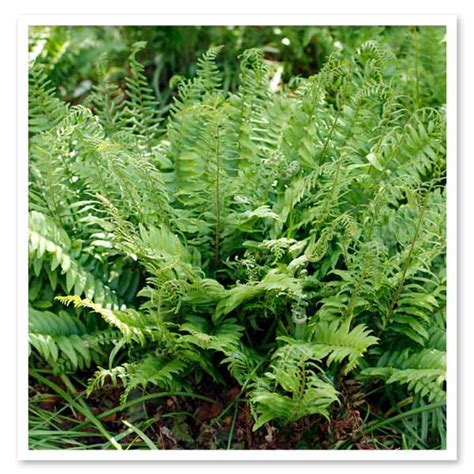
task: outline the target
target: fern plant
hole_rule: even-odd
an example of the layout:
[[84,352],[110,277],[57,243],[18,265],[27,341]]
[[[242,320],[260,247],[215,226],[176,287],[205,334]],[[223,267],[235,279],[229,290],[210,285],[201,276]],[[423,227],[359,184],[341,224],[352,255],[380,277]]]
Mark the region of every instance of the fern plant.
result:
[[[380,37],[366,41],[349,54],[336,50],[318,73],[275,92],[269,86],[274,72],[260,49],[246,50],[240,58],[240,84],[235,93],[225,92],[216,59],[223,48],[213,47],[198,60],[196,77],[175,79],[176,92],[168,115],[164,120],[137,56],[144,43],[133,45],[122,103],[104,82],[95,85],[88,106],[70,106],[57,99],[38,60],[31,65],[30,122],[30,341],[34,354],[51,364],[64,360],[57,370],[73,371],[94,365],[97,369],[89,384],[90,393],[108,382],[124,386],[122,403],[135,388],[154,386],[170,391],[187,390],[206,374],[219,386],[231,378],[243,387],[258,430],[268,422],[289,423],[308,417],[331,418],[341,407],[340,386],[348,377],[357,378],[373,390],[391,390],[399,401],[412,397],[414,403],[445,400],[445,371],[444,346],[446,287],[445,264],[445,113],[437,82],[423,81],[420,71],[432,68],[420,59],[430,53],[428,37],[434,32],[419,28],[408,39],[419,53],[414,68],[405,46],[392,47]],[[95,329],[85,324],[93,317]]]

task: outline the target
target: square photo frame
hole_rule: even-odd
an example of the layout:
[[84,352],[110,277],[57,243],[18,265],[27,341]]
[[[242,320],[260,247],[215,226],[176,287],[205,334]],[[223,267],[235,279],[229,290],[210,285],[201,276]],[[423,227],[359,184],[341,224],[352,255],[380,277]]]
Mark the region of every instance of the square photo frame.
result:
[[[457,212],[456,189],[457,188],[457,20],[453,15],[157,15],[101,16],[25,16],[18,21],[18,77],[19,77],[18,114],[19,141],[18,180],[18,235],[20,249],[18,257],[19,294],[18,294],[19,322],[18,322],[18,456],[20,460],[108,460],[108,461],[223,460],[452,461],[457,459],[457,296],[456,295],[456,277],[457,274],[456,213]],[[155,129],[151,125],[144,134],[136,131],[136,125],[143,127],[145,115],[133,115],[133,111],[117,122],[99,123],[99,119],[92,119],[83,111],[88,108],[92,117],[94,110],[100,107],[98,98],[105,89],[98,88],[94,81],[96,76],[91,81],[86,75],[89,73],[81,70],[82,64],[73,63],[77,58],[88,58],[96,66],[105,61],[104,56],[88,57],[79,48],[72,54],[62,76],[60,70],[53,79],[48,78],[48,64],[32,81],[28,79],[32,59],[44,51],[44,39],[41,38],[41,31],[33,42],[31,32],[38,27],[51,26],[73,28],[128,27],[138,39],[132,45],[131,61],[112,80],[110,74],[101,86],[112,86],[115,79],[123,97],[114,105],[109,104],[114,113],[119,110],[122,114],[126,106],[120,106],[120,101],[133,100],[133,94],[141,92],[133,88],[141,85],[141,76],[153,81],[150,90],[160,95],[166,106],[157,116],[162,125],[169,117],[181,113],[182,109],[179,109],[179,99],[183,105],[186,92],[198,92],[192,88],[192,80],[188,82],[182,76],[192,77],[192,74],[202,74],[203,81],[210,80],[210,87],[221,88],[232,91],[226,94],[217,93],[212,100],[207,96],[208,103],[199,105],[198,102],[190,102],[189,112],[197,115],[192,117],[192,120],[182,120],[160,129],[160,132],[168,134],[164,137],[157,137],[151,149],[145,147],[138,153],[137,168],[124,168],[125,175],[134,171],[145,183],[147,176],[152,177],[150,183],[168,185],[158,177],[156,182],[154,173],[167,171],[172,167],[166,150],[170,150],[174,145],[172,140],[188,127],[195,127],[199,134],[210,123],[216,128],[200,142],[197,137],[187,151],[179,155],[187,169],[182,178],[186,181],[193,171],[191,163],[196,163],[204,155],[194,151],[197,147],[206,143],[220,151],[215,155],[219,157],[227,143],[225,140],[235,140],[234,131],[227,121],[230,114],[242,113],[238,157],[229,159],[239,159],[247,153],[245,160],[251,161],[254,155],[259,155],[258,147],[265,147],[266,139],[260,129],[265,129],[266,133],[280,133],[280,135],[270,135],[279,144],[275,149],[264,151],[259,158],[266,159],[265,166],[268,168],[266,179],[274,171],[276,174],[266,183],[268,189],[264,189],[269,203],[275,204],[274,207],[265,204],[262,198],[260,207],[249,208],[245,195],[234,189],[230,199],[221,203],[217,197],[215,202],[207,196],[208,205],[198,203],[203,196],[207,183],[201,191],[200,187],[195,197],[176,206],[180,221],[173,228],[172,234],[158,225],[153,232],[137,223],[136,214],[130,212],[130,222],[136,226],[129,236],[125,235],[131,224],[125,223],[123,229],[120,228],[120,213],[112,226],[107,228],[110,234],[122,234],[121,248],[128,259],[140,262],[140,254],[136,256],[130,248],[132,236],[139,235],[140,242],[147,242],[153,246],[168,239],[168,249],[184,255],[183,266],[174,272],[191,272],[201,265],[207,269],[200,277],[201,287],[193,290],[200,294],[192,305],[179,295],[180,303],[189,308],[197,308],[195,319],[180,319],[179,339],[183,343],[188,355],[192,346],[194,358],[211,348],[212,356],[206,355],[202,361],[197,362],[204,374],[187,375],[186,383],[176,390],[172,384],[161,391],[170,393],[167,402],[171,406],[180,395],[172,396],[173,389],[178,394],[193,393],[192,383],[198,384],[205,377],[212,379],[213,370],[219,372],[224,360],[235,362],[237,353],[231,336],[218,350],[212,345],[218,343],[214,337],[217,333],[207,332],[203,329],[206,310],[213,325],[221,319],[229,318],[229,324],[234,326],[231,330],[251,340],[257,334],[264,342],[253,342],[242,354],[248,355],[250,349],[256,352],[254,365],[250,365],[245,379],[234,378],[230,383],[226,371],[224,379],[226,382],[219,389],[210,389],[211,394],[202,395],[202,400],[212,398],[212,391],[221,396],[226,391],[228,397],[244,395],[248,386],[253,388],[254,404],[246,417],[243,415],[241,420],[238,402],[231,402],[231,398],[227,398],[229,405],[220,405],[216,413],[204,413],[206,410],[212,412],[212,404],[206,402],[201,406],[199,404],[186,405],[186,410],[181,407],[179,411],[196,410],[185,417],[198,418],[200,425],[191,423],[183,428],[181,417],[181,427],[185,432],[180,434],[184,439],[198,436],[199,426],[201,426],[201,434],[207,430],[207,436],[216,436],[215,448],[202,449],[197,443],[197,447],[183,448],[178,440],[174,448],[166,446],[172,439],[176,440],[167,423],[162,424],[160,437],[169,436],[168,441],[165,439],[161,448],[158,439],[153,439],[147,434],[148,425],[136,426],[133,417],[119,420],[123,423],[117,433],[113,433],[101,416],[103,411],[110,411],[112,425],[115,421],[112,415],[121,412],[109,401],[101,413],[96,401],[92,408],[87,406],[87,399],[82,397],[83,386],[79,392],[73,385],[68,386],[66,378],[60,378],[62,359],[67,361],[65,370],[71,374],[71,363],[77,370],[89,370],[93,367],[113,368],[113,360],[128,343],[136,344],[137,347],[145,346],[159,336],[153,333],[156,330],[150,319],[145,326],[135,330],[132,323],[113,311],[123,311],[125,315],[127,305],[124,293],[115,302],[116,306],[106,304],[103,295],[103,288],[100,282],[87,294],[87,275],[76,268],[77,275],[69,277],[70,281],[66,281],[76,262],[86,262],[85,256],[82,261],[79,249],[70,259],[57,242],[48,243],[39,230],[43,226],[46,230],[55,233],[48,227],[48,217],[42,218],[46,212],[41,210],[40,202],[47,203],[50,198],[54,201],[55,188],[48,188],[44,176],[39,181],[44,185],[43,189],[31,184],[37,172],[40,176],[49,173],[41,169],[30,170],[31,154],[51,153],[55,146],[63,140],[64,148],[74,159],[75,154],[88,153],[85,149],[74,150],[67,143],[74,127],[84,127],[84,135],[89,144],[94,143],[101,151],[119,164],[123,164],[119,155],[130,149],[130,143],[119,153],[107,133],[107,127],[113,123],[134,131],[130,132],[139,144],[150,139]],[[356,358],[350,351],[337,353],[332,338],[344,325],[334,323],[336,310],[332,310],[332,294],[328,289],[336,285],[335,281],[343,282],[347,276],[346,267],[338,265],[338,258],[344,259],[344,253],[353,251],[350,242],[344,247],[346,240],[354,237],[361,228],[370,227],[369,221],[355,219],[354,230],[351,227],[350,217],[354,217],[350,206],[353,201],[344,201],[340,216],[328,217],[325,226],[327,233],[311,231],[313,224],[307,226],[306,233],[299,233],[300,226],[292,222],[290,226],[292,207],[285,210],[285,199],[292,196],[288,188],[296,193],[296,180],[299,184],[304,183],[312,189],[308,193],[316,193],[317,185],[307,185],[309,173],[314,179],[323,182],[329,176],[344,174],[348,168],[360,170],[370,175],[371,183],[377,182],[377,186],[384,180],[376,176],[387,175],[386,170],[396,174],[396,169],[390,170],[387,157],[389,153],[397,154],[402,144],[409,152],[409,142],[421,137],[405,136],[396,114],[402,116],[401,104],[422,110],[427,122],[416,119],[416,125],[413,125],[413,132],[426,139],[426,145],[421,153],[428,163],[430,160],[436,161],[437,152],[430,144],[431,136],[425,137],[426,133],[431,134],[434,120],[429,117],[430,114],[438,116],[446,131],[439,135],[445,149],[445,167],[439,173],[436,184],[430,185],[434,165],[422,164],[412,166],[419,181],[412,185],[406,176],[406,187],[414,192],[398,197],[400,206],[406,205],[406,211],[403,209],[398,217],[392,217],[389,212],[385,215],[384,239],[392,239],[390,232],[399,225],[397,220],[402,214],[407,220],[412,218],[409,207],[411,199],[417,200],[417,191],[434,194],[436,187],[436,199],[441,200],[440,208],[444,207],[446,220],[446,241],[443,253],[435,258],[445,258],[446,290],[431,287],[425,299],[409,303],[411,298],[406,298],[407,313],[397,312],[399,324],[390,335],[392,346],[399,333],[401,339],[406,338],[408,342],[403,347],[405,351],[404,362],[394,366],[401,371],[388,373],[382,362],[372,367],[370,362],[364,362],[363,354],[377,344],[374,339],[382,340],[386,324],[391,324],[392,313],[396,313],[401,290],[409,274],[415,238],[419,234],[421,226],[430,221],[430,217],[414,217],[406,228],[414,233],[403,237],[394,237],[393,248],[396,246],[402,260],[396,282],[393,284],[392,299],[387,301],[390,314],[389,322],[373,322],[375,305],[363,311],[353,311],[359,304],[358,295],[372,269],[369,267],[371,256],[378,252],[382,254],[388,250],[368,246],[364,262],[368,269],[367,276],[362,269],[357,281],[360,282],[348,293],[348,299],[345,300],[344,321],[348,319],[345,337],[355,336],[355,328],[359,328],[359,336],[366,341]],[[313,49],[308,39],[318,31],[332,27],[362,29],[379,27],[393,30],[400,28],[408,31],[409,27],[429,28],[430,27],[444,28],[446,30],[442,39],[446,49],[444,104],[439,97],[432,97],[429,87],[438,90],[441,86],[437,81],[439,78],[424,77],[413,90],[402,85],[409,82],[410,71],[395,71],[389,56],[380,57],[387,52],[366,38],[358,49],[351,47],[360,54],[353,81],[364,81],[364,73],[370,76],[370,81],[360,88],[360,104],[373,94],[378,97],[381,109],[374,112],[380,115],[377,127],[388,127],[385,135],[379,130],[376,135],[378,141],[368,142],[365,148],[361,144],[352,145],[350,149],[347,139],[342,149],[338,151],[337,144],[332,144],[333,132],[343,134],[355,112],[338,103],[338,96],[334,91],[341,83],[346,87],[342,79],[351,66],[350,61],[344,62],[344,41],[330,37],[333,56],[329,55],[324,57],[334,60],[334,70],[330,70],[331,65],[324,70],[324,63],[319,64],[315,78],[321,70],[328,71],[324,82],[318,83],[311,89],[311,82],[307,78],[312,64],[303,64],[309,53],[323,57],[324,53]],[[240,27],[273,29],[272,34],[277,35],[283,48],[291,45],[294,40],[289,34],[285,35],[285,27],[289,32],[292,28],[307,28],[307,31],[298,31],[294,38],[303,38],[302,45],[282,54],[276,51],[272,44],[267,45],[264,56],[240,55],[240,61],[247,60],[246,67],[251,71],[245,78],[232,71],[238,65],[239,59],[236,58],[225,63],[227,71],[232,70],[222,79],[217,79],[212,83],[215,74],[211,61],[186,58],[184,66],[194,63],[194,69],[175,70],[169,64],[160,63],[156,56],[149,58],[149,68],[140,66],[141,34],[136,32],[150,27],[182,27],[184,30],[200,24],[202,29],[222,27],[229,33]],[[70,334],[77,337],[86,334],[78,349],[59,330],[51,329],[42,333],[39,329],[29,330],[29,300],[32,293],[42,291],[39,284],[32,290],[34,279],[44,278],[49,288],[58,286],[58,292],[49,293],[51,298],[64,295],[64,291],[61,293],[61,281],[71,290],[78,289],[75,299],[74,292],[69,293],[70,299],[61,300],[65,303],[76,305],[83,312],[94,312],[101,322],[93,331],[103,330],[104,320],[115,331],[113,344],[100,363],[94,362],[93,344],[97,343],[86,337],[89,329],[84,319]],[[384,380],[387,387],[398,384],[410,390],[405,398],[393,398],[394,408],[390,409],[372,406],[365,399],[351,411],[357,412],[357,422],[352,428],[346,428],[355,433],[366,420],[373,416],[367,424],[386,426],[386,433],[380,434],[377,443],[369,444],[365,450],[360,436],[346,433],[343,422],[349,423],[348,417],[338,420],[339,424],[331,424],[333,403],[345,404],[341,393],[343,387],[359,387],[359,378],[349,379],[349,385],[340,385],[342,379],[347,382],[347,375],[356,367],[368,375]],[[262,448],[262,444],[257,449],[245,448],[246,429],[252,426],[260,428],[273,421],[278,424],[285,413],[290,417],[288,422],[296,423],[298,419],[295,414],[301,409],[301,400],[306,400],[310,407],[301,416],[318,417],[315,425],[310,423],[298,427],[306,431],[325,423],[326,432],[332,432],[331,436],[340,438],[341,449],[334,448],[338,443],[333,439],[330,449],[310,449],[301,441],[301,447],[296,448],[288,441],[286,446],[272,444],[273,431],[271,425],[260,439],[267,439],[268,449]],[[88,443],[109,444],[109,449],[77,449],[81,441],[75,444],[72,441],[69,449],[48,449],[47,443],[42,448],[41,437],[47,437],[44,419],[39,425],[36,436],[39,440],[33,450],[29,441],[29,433],[32,431],[30,418],[33,412],[29,410],[29,402],[35,395],[33,392],[44,393],[40,407],[43,415],[50,409],[52,415],[67,413],[61,425],[64,432],[62,438],[69,436],[74,432],[74,424],[68,424],[67,418],[76,416],[77,430],[83,437],[85,427],[100,438],[105,436],[100,443],[93,440]],[[445,418],[445,439],[442,441],[443,449],[403,449],[403,437],[384,424],[384,413],[394,423],[424,412],[423,405],[440,409],[438,416]],[[446,307],[445,361],[445,379],[423,359],[420,369],[426,370],[424,374],[401,372],[415,369],[407,362],[417,349],[420,357],[428,357],[438,350],[435,345],[423,345],[432,336],[428,329],[436,324],[426,320],[425,313],[432,312],[433,314],[444,311],[438,311],[440,305]],[[275,351],[280,350],[283,343],[299,345],[298,354],[307,364],[302,377],[315,376],[311,389],[303,390],[299,402],[288,395],[291,392],[292,382],[289,380],[294,374],[288,366],[278,366],[278,361],[284,358],[281,354],[275,355]],[[264,101],[247,106],[238,91],[239,84],[246,80],[256,82],[249,85],[249,91],[257,87],[259,69],[252,69],[256,65],[270,64],[272,68],[271,80],[267,85],[273,95],[284,98],[269,107],[273,96],[265,96]],[[66,205],[70,210],[83,208],[85,213],[78,221],[85,226],[97,224],[102,215],[93,218],[83,219],[90,215],[87,210],[92,204],[83,202],[85,200],[75,183],[90,185],[91,190],[96,188],[94,181],[100,174],[99,170],[86,173],[83,176],[72,170],[68,178],[71,192],[76,192],[79,197]],[[243,302],[254,303],[260,298],[263,301],[257,311],[267,311],[267,305],[274,304],[277,307],[268,309],[270,314],[281,314],[281,333],[276,322],[274,327],[257,319],[247,327],[239,313],[239,305]],[[314,247],[323,245],[323,253],[328,247],[338,254],[335,261],[323,260],[326,267],[323,274],[320,270],[321,258],[315,256],[319,250],[314,249],[310,259],[309,252],[297,248],[300,238]],[[323,110],[331,110],[333,122],[320,122],[311,129],[311,121],[316,117],[319,109],[310,113],[307,111],[309,101],[305,101],[305,96],[314,93],[323,115]],[[317,168],[312,161],[316,153],[319,156],[334,152],[334,156],[344,154],[349,157],[339,166],[332,168],[323,159]],[[378,205],[364,193],[366,181],[354,179],[351,181],[357,190],[349,199],[365,199],[371,205],[366,207],[373,213]],[[222,441],[216,433],[210,429],[210,424],[206,423],[226,411],[221,419],[226,419],[226,431]],[[222,208],[220,206],[228,206],[228,212],[236,216],[235,219],[241,219],[227,229],[219,226]],[[387,113],[390,117],[383,116],[391,99],[391,88],[396,81],[403,83],[396,92],[407,96],[393,101],[394,109]],[[96,231],[88,244],[99,249],[108,248],[108,244],[104,229],[101,235]],[[30,326],[32,320],[37,321],[42,311],[48,312],[53,306],[38,300],[33,304],[33,317],[30,315]],[[161,89],[160,74],[165,74],[165,69],[157,72],[157,64],[162,64],[163,68],[169,67],[168,77],[173,83],[173,89]],[[214,243],[209,247],[205,233],[208,231],[195,229],[203,215],[202,221],[213,227]],[[311,148],[315,138],[306,143],[304,134],[300,133],[302,129],[320,138],[323,145],[316,151]],[[322,325],[311,327],[311,319],[317,311],[325,311],[327,320]],[[54,61],[60,64],[66,43],[51,46],[51,54],[55,55]],[[60,123],[62,102],[69,101],[69,110],[77,114]],[[114,190],[100,201],[113,213],[115,212]],[[429,426],[438,423],[433,417],[419,417],[420,430],[429,430]],[[140,300],[140,305],[147,294],[145,279],[151,275],[141,274],[135,277],[143,292]],[[263,105],[269,105],[263,117],[268,121],[257,126],[254,115]],[[127,449],[127,437],[119,434],[127,432],[129,436],[139,440],[141,449]],[[217,253],[229,259],[226,261],[226,274],[223,268],[216,270],[217,265],[213,261]],[[331,243],[337,224],[349,230],[347,235],[342,231],[339,243]],[[189,358],[174,369],[170,367],[171,380],[191,363]],[[185,249],[178,241],[182,236],[200,250],[193,253]],[[305,297],[306,291],[320,291],[318,298],[324,299],[325,305]],[[225,177],[228,181],[229,190],[239,175],[233,167]],[[34,377],[29,380],[30,357],[35,357],[35,362],[40,361]],[[433,209],[435,197],[420,201],[419,209]],[[42,259],[42,255],[49,252],[48,269],[38,262],[36,270],[32,261]],[[109,49],[116,52],[122,46],[114,42],[113,32],[107,39]],[[52,107],[47,118],[36,111],[37,104],[45,104],[44,107]],[[392,449],[383,449],[382,444],[393,436],[399,440],[399,445],[390,445]],[[140,188],[130,199],[137,199],[137,210],[142,202],[142,191],[146,194],[147,190]],[[190,185],[190,190],[195,188],[209,168],[199,169],[197,180]],[[273,130],[268,124],[278,109],[281,118],[275,119],[281,121]],[[241,429],[242,446],[234,445],[234,430]],[[322,217],[310,217],[307,212],[298,214],[296,218],[312,223],[311,219],[322,219]],[[328,407],[318,411],[313,408],[326,399],[334,398]],[[445,410],[433,390],[445,391]],[[75,74],[82,79],[74,87],[68,82],[69,74]],[[423,279],[428,280],[429,271],[418,274],[419,280],[411,282],[414,288]],[[225,237],[232,245],[241,245],[233,255],[226,247]],[[162,254],[151,255],[150,260],[169,263]],[[131,387],[132,397],[147,397],[139,394],[141,385]],[[241,183],[251,183],[256,172],[252,169]],[[377,61],[385,61],[377,72],[367,72]],[[218,170],[217,188],[228,184]],[[35,142],[34,137],[48,132],[48,130],[53,130],[45,140]],[[310,277],[313,275],[321,275],[320,281],[331,282],[329,286],[321,285]],[[121,257],[115,252],[110,254],[110,261],[118,265]],[[298,55],[301,63],[287,70],[285,61],[291,64]],[[303,333],[301,333],[297,314],[303,313],[304,324]],[[177,191],[176,195],[170,194],[172,203],[185,195]],[[401,40],[394,35],[393,43],[396,47],[403,48]],[[121,191],[128,192],[133,181],[127,181],[127,185],[122,184]],[[153,349],[152,358],[164,349],[160,345]],[[141,209],[140,212],[156,215],[156,209]],[[378,289],[377,297],[383,301],[383,284]],[[298,278],[305,279],[304,292],[297,283]],[[63,324],[67,316],[57,316],[56,324]],[[100,251],[96,260],[105,259],[108,254]],[[162,413],[172,420],[172,408]],[[44,192],[43,197],[28,195],[29,188],[31,193]],[[36,213],[36,223],[29,217],[28,211]],[[147,159],[152,155],[153,167],[148,168]],[[278,232],[284,228],[293,226],[292,229],[284,234]],[[386,263],[395,265],[395,257],[386,259]],[[388,208],[397,206],[389,200],[384,204]],[[217,211],[217,219],[204,213]],[[38,94],[38,101],[35,103],[31,99],[33,93]],[[62,397],[69,409],[56,401]],[[51,92],[54,87],[62,87],[58,94]],[[95,94],[95,100],[86,101],[89,94]],[[86,278],[83,287],[77,283],[82,277]],[[54,105],[48,105],[47,100],[54,96]],[[119,269],[119,272],[132,268],[132,264]],[[206,369],[206,364],[216,364],[216,368]],[[306,119],[300,115],[307,113],[311,120],[305,122]],[[234,271],[231,284],[227,273]],[[413,405],[417,400],[424,399],[422,405]],[[401,248],[402,241],[406,242],[405,254]],[[127,360],[124,355],[119,362],[123,365]],[[328,200],[334,198],[335,192],[327,195]],[[167,39],[171,45],[179,39]],[[388,267],[378,269],[382,273],[389,270]],[[387,357],[396,357],[386,349]],[[403,53],[417,55],[417,50]],[[293,146],[299,150],[296,154],[291,152]],[[287,410],[283,403],[293,403]],[[407,60],[404,66],[412,68],[418,66],[409,65]],[[87,34],[82,38],[84,44],[87,44]],[[209,254],[199,246],[210,248]],[[138,309],[138,305],[130,303],[132,309]],[[248,296],[241,288],[250,289]],[[327,334],[319,339],[314,334]],[[95,123],[99,123],[99,129],[93,129]],[[420,433],[410,433],[416,439]],[[153,266],[144,264],[146,271]],[[303,200],[303,193],[295,201]],[[73,251],[71,239],[69,239],[70,250]],[[348,303],[351,313],[347,318]],[[182,41],[191,41],[190,35]],[[121,403],[115,395],[115,404]],[[286,181],[279,180],[283,173]],[[221,356],[217,357],[214,355],[221,350]],[[217,166],[225,165],[216,160]],[[204,97],[207,92],[198,91]],[[58,203],[58,207],[64,206],[64,202]],[[49,207],[52,217],[55,211]],[[253,234],[256,228],[261,234]],[[174,279],[182,281],[182,275]],[[138,98],[143,106],[143,97]],[[210,119],[209,110],[214,110]],[[247,254],[242,249],[251,249]],[[114,294],[119,294],[115,285]],[[316,351],[309,356],[307,351]],[[248,140],[244,142],[248,129]],[[427,383],[424,387],[416,383]],[[220,133],[225,134],[222,142]],[[371,410],[381,409],[374,414]],[[301,119],[301,126],[295,125]],[[349,158],[351,152],[356,158]],[[66,167],[66,160],[60,157]],[[259,264],[266,270],[259,270]],[[407,325],[404,334],[402,326]],[[165,285],[161,280],[156,284]],[[306,378],[300,383],[307,384]],[[293,101],[301,101],[296,106]],[[372,120],[367,112],[367,120]],[[348,189],[340,189],[341,194]],[[199,212],[197,210],[201,204],[203,206]],[[144,249],[144,259],[148,258]],[[41,156],[46,164],[49,161]],[[96,302],[98,297],[103,304]],[[111,275],[113,268],[107,270]],[[391,185],[387,180],[386,188]],[[191,280],[182,284],[189,285]],[[307,272],[301,277],[301,271]],[[161,370],[157,365],[154,370]],[[115,376],[120,378],[120,371]],[[174,429],[179,429],[177,422]],[[383,227],[380,223],[373,225]],[[341,285],[339,292],[344,291]],[[251,134],[255,132],[257,139]],[[363,156],[361,150],[366,149]],[[90,201],[94,201],[89,193]],[[106,281],[110,283],[112,276]],[[315,354],[319,354],[320,362]],[[315,396],[310,400],[311,393]],[[97,38],[103,38],[99,33]],[[334,233],[329,235],[329,229]],[[239,238],[239,232],[244,236]],[[131,293],[137,294],[137,289]],[[154,378],[149,374],[149,380]],[[134,363],[133,357],[129,362]],[[376,80],[380,75],[380,82]],[[325,87],[323,92],[319,88]],[[328,236],[324,242],[324,235]],[[364,408],[365,403],[369,409]],[[218,46],[213,43],[210,46]]]

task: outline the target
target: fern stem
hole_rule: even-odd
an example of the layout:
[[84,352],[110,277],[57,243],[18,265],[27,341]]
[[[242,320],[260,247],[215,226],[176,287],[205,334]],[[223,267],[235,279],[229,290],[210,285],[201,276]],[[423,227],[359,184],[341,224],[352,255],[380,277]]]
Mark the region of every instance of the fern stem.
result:
[[419,73],[419,59],[418,40],[417,27],[413,27],[413,36],[415,45],[414,50],[415,50],[414,54],[415,68],[415,108],[418,109],[420,104],[420,96]]
[[332,136],[335,130],[340,113],[340,112],[341,111],[337,110],[334,116],[333,122],[331,126],[331,128],[324,144],[320,157],[320,164],[325,156],[325,155],[329,146],[329,144],[332,138]]

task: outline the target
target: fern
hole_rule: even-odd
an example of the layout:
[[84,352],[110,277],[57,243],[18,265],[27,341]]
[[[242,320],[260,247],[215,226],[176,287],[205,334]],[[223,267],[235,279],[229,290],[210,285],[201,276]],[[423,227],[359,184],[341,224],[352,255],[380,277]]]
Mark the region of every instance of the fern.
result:
[[[250,397],[251,403],[256,416],[255,430],[274,418],[278,418],[288,422],[295,421],[304,416],[317,414],[328,417],[330,405],[338,400],[337,393],[332,384],[319,377],[318,368],[312,360],[322,359],[323,355],[314,345],[302,343],[289,343],[276,350],[272,357],[272,361],[269,372],[255,381]],[[279,388],[284,393],[278,393]]]
[[62,101],[56,97],[54,88],[49,80],[44,68],[41,64],[34,63],[29,70],[29,133],[36,133],[48,130],[57,125],[67,110],[67,105]]
[[149,385],[153,385],[165,390],[172,390],[176,391],[180,387],[180,383],[175,379],[185,371],[186,365],[183,361],[177,360],[170,360],[163,357],[159,357],[149,354],[142,359],[136,362],[126,363],[112,369],[107,369],[99,368],[89,382],[88,389],[89,394],[103,386],[105,383],[110,382],[115,386],[120,381],[125,390],[123,392],[121,396],[121,403],[124,404],[132,390]]
[[291,297],[295,297],[301,294],[301,289],[298,280],[288,275],[275,271],[271,271],[260,281],[256,284],[252,285],[251,284],[236,286],[228,291],[227,295],[218,303],[214,317],[216,320],[225,315],[230,313],[240,305],[248,300],[269,292],[287,292]]
[[409,392],[426,397],[429,402],[438,401],[444,401],[446,397],[444,388],[446,379],[446,356],[445,352],[434,349],[424,349],[417,352],[407,349],[403,351],[386,352],[379,360],[376,367],[367,368],[362,371],[361,376],[366,377],[381,378],[388,384],[396,383],[406,385]]
[[137,61],[136,55],[146,46],[146,42],[138,42],[133,45],[129,59],[130,75],[125,77],[127,99],[123,104],[123,109],[118,120],[118,125],[122,127],[130,129],[132,133],[137,135],[142,140],[146,138],[147,143],[152,143],[159,133],[159,126],[160,120],[156,104],[157,100],[145,77],[143,65]]
[[364,325],[359,325],[350,330],[349,319],[341,324],[337,321],[328,324],[323,322],[318,323],[311,328],[311,339],[315,344],[316,349],[325,351],[328,355],[327,364],[335,363],[339,365],[347,358],[347,363],[343,370],[344,373],[348,373],[354,369],[362,358],[369,347],[377,344],[378,340],[376,337],[369,335],[370,333]]
[[94,363],[100,363],[118,337],[118,332],[111,330],[101,330],[90,332],[80,319],[62,311],[57,314],[46,311],[40,311],[30,308],[29,317],[29,345],[35,349],[38,353],[53,369],[57,374],[66,370],[74,371],[88,368]]
[[[345,381],[357,378],[369,389],[388,391],[392,406],[445,401],[446,211],[446,159],[444,93],[438,90],[433,78],[443,83],[443,51],[435,52],[431,40],[441,44],[442,29],[402,28],[400,34],[383,27],[358,32],[359,43],[329,53],[317,74],[286,83],[276,92],[271,82],[274,72],[263,50],[253,48],[240,54],[239,86],[228,92],[218,63],[224,48],[215,46],[198,58],[195,76],[173,78],[174,94],[171,105],[158,104],[145,67],[137,59],[146,52],[144,41],[132,44],[122,90],[110,83],[109,68],[102,64],[91,94],[81,105],[68,105],[56,97],[40,53],[30,67],[30,344],[36,361],[41,359],[59,372],[98,368],[89,385],[89,394],[110,382],[123,388],[122,404],[133,391],[154,386],[169,392],[184,390],[207,374],[220,387],[237,382],[252,409],[255,431],[268,423],[292,423],[310,415],[316,422],[340,412]],[[320,36],[323,45],[347,40],[339,30],[326,29]],[[431,54],[436,56],[432,65],[425,60]]]
[[107,55],[103,54],[100,58],[96,66],[98,77],[98,83],[93,85],[91,94],[88,96],[86,104],[90,105],[100,120],[107,135],[113,134],[118,129],[118,122],[120,117],[119,104],[120,91],[116,84],[112,82],[107,70],[108,60]]
[[146,318],[143,313],[139,313],[132,309],[115,310],[115,311],[105,308],[98,304],[88,299],[80,299],[76,294],[75,296],[63,297],[59,296],[55,298],[66,305],[72,304],[77,308],[88,308],[99,314],[109,325],[118,329],[121,332],[124,343],[129,343],[133,341],[143,345],[147,338],[164,340],[166,336],[166,327],[158,320],[149,315]]
[[68,293],[73,290],[76,295],[84,295],[88,298],[93,298],[100,304],[110,307],[118,308],[119,302],[116,293],[90,272],[75,258],[71,255],[72,245],[66,233],[45,215],[34,211],[30,214],[29,257],[33,270],[38,277],[44,268],[54,291],[59,278],[64,291]]

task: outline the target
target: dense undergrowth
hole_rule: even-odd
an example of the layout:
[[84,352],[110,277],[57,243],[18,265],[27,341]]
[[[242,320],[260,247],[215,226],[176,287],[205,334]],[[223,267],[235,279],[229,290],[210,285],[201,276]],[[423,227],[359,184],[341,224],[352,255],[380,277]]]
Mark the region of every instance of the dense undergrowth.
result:
[[195,448],[410,449],[445,449],[445,309],[446,301],[445,248],[446,189],[444,28],[433,27],[376,29],[343,27],[317,33],[329,40],[314,75],[278,82],[278,65],[265,49],[251,48],[241,52],[232,88],[217,64],[227,47],[213,46],[195,60],[195,75],[172,77],[162,101],[139,57],[148,49],[144,42],[131,43],[123,80],[111,81],[109,62],[101,55],[90,92],[71,102],[61,99],[54,86],[51,52],[31,36],[29,132],[29,237],[30,448],[35,449],[191,449]]

